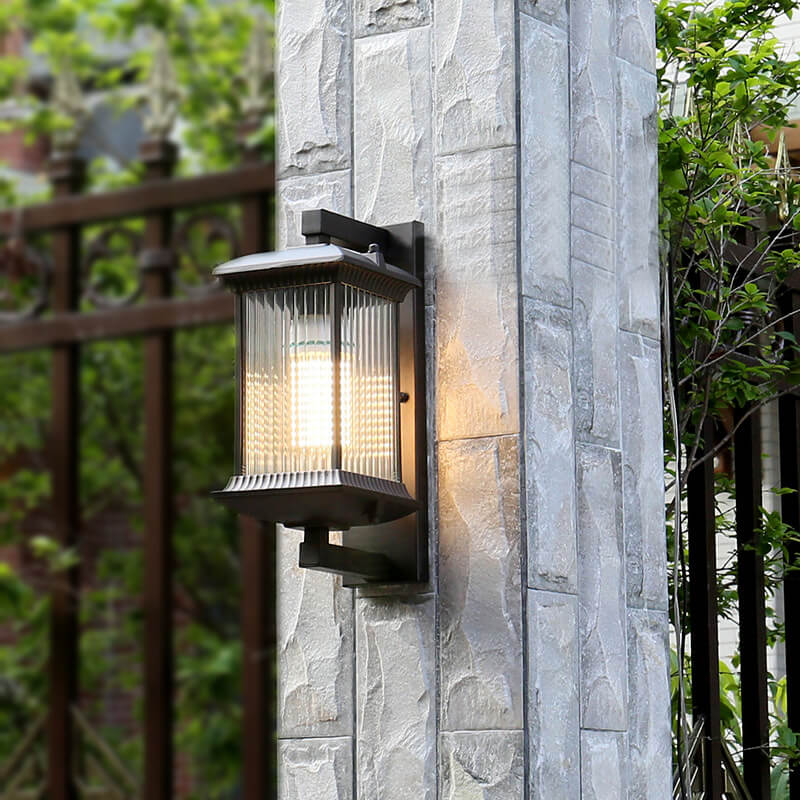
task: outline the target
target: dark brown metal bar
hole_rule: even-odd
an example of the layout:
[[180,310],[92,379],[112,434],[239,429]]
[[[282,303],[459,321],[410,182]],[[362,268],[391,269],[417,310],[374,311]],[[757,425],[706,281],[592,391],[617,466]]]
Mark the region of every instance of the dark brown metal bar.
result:
[[[241,516],[240,521],[240,549],[242,568],[241,616],[243,655],[242,691],[243,699],[243,734],[242,797],[252,800],[275,800],[277,789],[277,677],[276,668],[277,646],[276,593],[276,525]],[[257,252],[271,246],[269,220],[268,195],[254,194],[242,200],[242,246],[245,252]],[[235,471],[241,471],[241,463],[236,462]]]
[[[145,653],[144,721],[145,751],[144,796],[149,800],[170,800],[173,795],[173,743],[174,697],[172,629],[173,623],[173,554],[172,549],[173,501],[172,468],[173,390],[173,331],[168,330],[146,335],[144,343],[145,397],[144,527],[144,607]],[[154,141],[143,144],[142,153],[149,182],[160,182],[171,174],[176,156],[175,146],[163,141]],[[171,211],[163,211],[147,215],[144,237],[144,247],[157,251],[166,249],[169,245],[172,225]],[[164,258],[163,268],[146,270],[143,279],[145,297],[153,300],[163,300],[172,294],[172,275],[169,259]]]
[[134,336],[181,328],[193,327],[230,321],[234,316],[234,301],[229,292],[216,292],[207,296],[185,299],[154,299],[137,306],[83,313],[78,312],[57,314],[50,317],[9,324],[0,324],[0,353],[29,350],[73,343]]
[[[689,594],[691,629],[692,676],[692,705],[694,718],[704,718],[706,743],[704,765],[704,783],[707,800],[721,800],[723,787],[720,715],[718,636],[717,621],[715,524],[713,459],[709,458],[692,470],[688,477],[687,494],[690,587]],[[713,446],[713,422],[707,418],[700,432],[703,443],[696,454],[699,459]]]
[[[48,800],[76,800],[77,791],[72,772],[76,745],[72,723],[72,708],[78,698],[79,576],[77,565],[57,574],[51,600],[49,671],[49,712],[47,770]],[[69,548],[77,546],[80,520],[79,489],[79,437],[80,415],[79,381],[80,351],[76,343],[54,347],[52,367],[51,457],[53,534],[60,545]],[[77,308],[79,299],[80,249],[81,229],[75,225],[54,232],[52,244],[54,270],[53,305],[57,311],[68,312]],[[55,194],[60,197],[81,190],[84,172],[83,162],[67,157],[52,161],[51,173]]]
[[[792,731],[800,732],[800,615],[792,613],[791,609],[800,608],[800,571],[796,567],[800,561],[800,548],[797,543],[790,540],[787,544],[786,562],[787,570],[784,577],[784,608],[789,612],[784,615],[787,682],[787,722]],[[793,396],[784,396],[779,399],[780,463],[781,487],[795,490],[780,497],[783,523],[796,531],[800,529],[800,398]],[[786,327],[800,342],[800,291],[788,291],[781,297],[781,310],[784,315],[793,315],[786,321]],[[790,796],[796,800],[800,797],[800,763],[790,762]]]
[[421,223],[413,223],[384,227],[379,227],[323,209],[315,209],[302,212],[301,231],[308,244],[337,242],[351,248],[366,250],[372,244],[378,244],[387,262],[413,272],[419,255],[414,249],[417,240],[415,224],[421,232]]
[[242,582],[241,615],[243,650],[242,685],[243,695],[242,758],[242,797],[255,800],[273,800],[276,796],[277,773],[276,710],[277,685],[276,672],[276,620],[275,609],[276,587],[275,562],[276,528],[274,524],[261,523],[249,517],[240,517],[240,548],[242,568]]
[[[265,193],[274,189],[274,170],[272,164],[252,164],[227,171],[197,177],[178,179],[169,178],[155,179],[130,188],[114,191],[70,197],[60,196],[51,202],[25,207],[23,220],[25,232],[46,230],[71,225],[106,221],[128,216],[141,216],[158,211],[164,211],[229,200],[256,193]],[[0,235],[8,235],[16,231],[19,221],[15,211],[0,212]]]
[[741,678],[743,761],[744,780],[753,798],[770,798],[769,722],[766,623],[763,557],[757,549],[761,533],[761,518],[760,514],[762,479],[760,412],[747,413],[750,409],[736,409],[735,422],[738,427],[734,439],[734,464],[736,487],[737,569]]

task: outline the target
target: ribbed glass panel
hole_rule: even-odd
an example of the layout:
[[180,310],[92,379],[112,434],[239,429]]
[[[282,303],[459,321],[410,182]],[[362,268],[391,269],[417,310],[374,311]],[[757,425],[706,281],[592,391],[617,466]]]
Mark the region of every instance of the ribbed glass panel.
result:
[[333,435],[333,363],[331,355],[331,333],[330,284],[312,286],[249,292],[244,295],[243,333],[245,386],[243,416],[243,473],[254,474],[332,469]]
[[345,284],[341,325],[342,352],[341,359],[342,412],[342,469],[390,480],[399,480],[398,439],[399,410],[398,403],[395,303]]

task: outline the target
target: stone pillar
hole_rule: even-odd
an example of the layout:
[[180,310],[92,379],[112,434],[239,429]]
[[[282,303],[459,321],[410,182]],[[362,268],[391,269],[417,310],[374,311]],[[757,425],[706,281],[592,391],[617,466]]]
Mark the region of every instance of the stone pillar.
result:
[[411,593],[343,589],[337,578],[297,568],[298,532],[279,534],[280,800],[469,800],[619,798],[665,800],[671,796],[665,552],[656,232],[656,112],[653,16],[650,0],[571,0],[489,0],[293,0],[278,5],[278,244],[300,245],[299,213],[320,206],[381,225],[419,219],[426,225],[428,342],[430,386],[431,582]]

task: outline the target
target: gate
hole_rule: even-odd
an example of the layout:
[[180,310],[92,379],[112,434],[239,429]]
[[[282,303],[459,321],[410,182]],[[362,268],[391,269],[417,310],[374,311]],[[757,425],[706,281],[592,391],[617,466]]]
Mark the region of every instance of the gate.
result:
[[[78,488],[81,391],[79,371],[82,344],[104,339],[142,337],[144,344],[144,476],[143,599],[145,649],[143,675],[144,775],[133,777],[78,709],[78,568],[68,568],[51,593],[48,712],[25,732],[9,761],[0,767],[1,800],[100,798],[163,800],[173,797],[173,572],[172,535],[174,511],[172,469],[173,405],[173,341],[175,330],[233,321],[233,298],[210,282],[178,296],[175,291],[177,266],[193,227],[201,226],[207,239],[224,238],[234,255],[269,248],[274,169],[245,150],[242,166],[226,172],[185,179],[172,178],[177,148],[162,140],[149,140],[140,149],[146,179],[138,186],[99,194],[82,194],[84,164],[74,157],[62,157],[50,163],[53,201],[0,214],[6,266],[11,256],[25,259],[39,282],[33,306],[16,315],[0,315],[0,353],[46,348],[52,355],[51,451],[48,455],[52,478],[51,512],[55,539],[64,547],[76,546],[81,530]],[[271,797],[275,778],[274,711],[274,529],[243,518],[240,522],[243,669],[242,684],[243,728],[242,794],[248,798]],[[109,243],[124,221],[145,219],[141,237],[124,234],[138,265],[137,288],[123,299],[105,300],[86,276],[94,260],[109,254]],[[30,237],[49,236],[49,257],[36,253]],[[219,209],[237,209],[238,225]],[[86,243],[88,226],[101,232]],[[192,212],[178,225],[177,213]]]

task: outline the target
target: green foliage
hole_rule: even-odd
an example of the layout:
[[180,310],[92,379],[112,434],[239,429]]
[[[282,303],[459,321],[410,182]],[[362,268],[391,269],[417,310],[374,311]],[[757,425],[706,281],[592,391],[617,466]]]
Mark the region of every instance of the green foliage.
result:
[[[143,448],[143,348],[139,340],[94,343],[83,348],[80,376],[82,391],[80,495],[84,528],[117,528],[129,542],[105,549],[89,564],[83,552],[62,551],[53,539],[45,511],[51,494],[46,452],[50,433],[50,354],[46,351],[0,357],[0,631],[5,637],[0,644],[0,765],[18,742],[20,733],[46,706],[46,666],[48,647],[48,589],[63,570],[77,564],[85,577],[81,597],[81,686],[89,712],[101,710],[107,697],[123,693],[135,698],[139,716],[142,690],[142,561],[140,552]],[[240,774],[240,679],[238,530],[235,517],[209,499],[209,491],[222,485],[231,471],[234,412],[234,333],[228,325],[178,333],[175,338],[175,591],[176,605],[177,747],[188,759],[197,799],[237,797]],[[243,118],[245,53],[257,15],[270,16],[274,0],[216,2],[209,0],[12,0],[0,5],[0,32],[27,30],[32,52],[54,70],[67,63],[77,71],[85,92],[96,91],[121,111],[140,105],[153,58],[152,32],[164,32],[181,92],[179,114],[180,174],[209,172],[233,166],[241,160],[236,128]],[[118,301],[136,287],[135,238],[143,232],[143,220],[125,220],[93,255],[91,289]],[[20,91],[30,76],[31,61],[4,56],[0,60],[0,101],[14,96],[23,114],[3,128],[20,127],[29,139],[71,124],[35,95]],[[208,268],[232,255],[202,224],[191,229],[178,277],[184,287],[206,280]],[[111,144],[89,167],[90,192],[136,184],[143,177],[140,163],[122,163]],[[107,728],[103,732],[135,773],[141,774],[142,744],[138,730]],[[12,283],[0,279],[0,312],[30,302],[30,283],[23,278]],[[274,139],[274,116],[268,112],[247,142],[271,157]],[[20,203],[12,184],[0,183],[0,202]],[[211,210],[236,224],[236,209],[216,208]],[[107,228],[85,229],[86,245]]]
[[[787,108],[800,92],[800,59],[788,54],[772,33],[777,16],[793,12],[793,0],[730,0],[714,4],[658,0],[656,7],[660,109],[659,126],[660,240],[664,292],[666,405],[665,438],[668,491],[676,501],[669,504],[667,535],[673,562],[671,585],[672,608],[680,649],[691,624],[685,613],[686,576],[682,570],[687,556],[681,530],[681,498],[685,502],[686,478],[701,456],[698,433],[706,419],[712,419],[718,432],[715,447],[705,458],[720,458],[730,446],[734,428],[731,409],[758,409],[800,381],[794,359],[799,346],[786,326],[777,300],[783,279],[800,266],[800,251],[788,244],[788,235],[799,230],[798,205],[800,191],[783,164],[776,164],[766,145],[786,123]],[[788,543],[798,538],[775,513],[761,508],[761,526],[754,546],[765,559],[767,592],[771,598],[784,577]],[[741,754],[741,706],[737,674],[722,663],[720,667],[723,732],[734,755]],[[780,706],[780,684],[774,684],[773,734],[781,745],[774,749],[774,797],[785,797],[786,763],[800,754]],[[716,487],[717,529],[721,536],[736,537],[731,511],[736,481],[720,472]],[[721,616],[732,616],[737,598],[735,553],[719,573],[718,599]],[[679,687],[687,694],[688,659],[681,672],[677,655],[673,659],[673,684],[676,731],[680,716]],[[769,643],[780,641],[784,628],[770,617]]]

